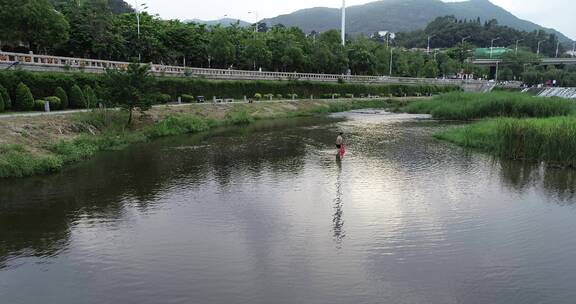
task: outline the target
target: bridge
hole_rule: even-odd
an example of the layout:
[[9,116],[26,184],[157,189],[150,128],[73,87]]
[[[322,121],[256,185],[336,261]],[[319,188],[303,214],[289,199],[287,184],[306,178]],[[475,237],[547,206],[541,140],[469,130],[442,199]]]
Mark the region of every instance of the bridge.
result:
[[[534,64],[547,65],[576,65],[576,58],[543,58],[542,60],[533,62]],[[507,63],[501,59],[472,59],[470,62],[473,64],[483,66],[489,66],[494,67],[497,65],[504,65]]]
[[[485,91],[491,89],[491,85],[485,81],[473,80],[420,78],[377,76],[344,75],[303,73],[253,71],[241,70],[211,69],[151,64],[151,72],[157,76],[187,77],[194,78],[220,80],[288,80],[336,83],[342,81],[349,83],[376,84],[425,85],[450,86],[458,86],[467,91]],[[101,60],[28,54],[4,52],[0,52],[0,70],[11,69],[18,69],[41,72],[72,72],[103,73],[108,69],[115,69],[124,70],[129,66],[128,62],[109,61]]]

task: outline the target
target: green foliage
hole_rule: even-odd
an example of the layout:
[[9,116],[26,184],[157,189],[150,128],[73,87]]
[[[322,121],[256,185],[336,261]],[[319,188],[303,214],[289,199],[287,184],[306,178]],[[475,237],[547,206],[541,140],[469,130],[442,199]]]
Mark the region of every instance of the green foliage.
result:
[[61,87],[57,87],[55,90],[54,95],[59,98],[61,103],[60,108],[60,109],[64,109],[68,108],[68,103],[69,105],[68,98],[66,91]]
[[171,95],[167,94],[157,93],[158,94],[154,94],[154,99],[156,103],[161,104],[165,104],[169,103],[172,99]]
[[240,125],[249,124],[253,122],[255,120],[248,112],[244,111],[239,111],[241,112],[232,112],[226,116],[225,123],[229,125]]
[[62,107],[62,103],[60,98],[56,96],[52,96],[44,98],[44,100],[49,102],[50,108],[52,110],[59,110],[63,109]]
[[254,95],[254,99],[258,101],[262,99],[262,94],[260,93],[255,93]]
[[0,94],[0,112],[3,112],[5,109],[4,96],[3,98],[2,94]]
[[539,119],[522,119],[504,118],[480,122],[463,127],[451,129],[436,135],[437,138],[449,141],[465,147],[479,149],[505,158],[517,160],[539,161],[576,168],[576,124],[576,117],[558,117]]
[[127,71],[108,70],[106,74],[105,83],[108,90],[108,95],[109,99],[123,108],[129,111],[128,125],[132,120],[132,113],[135,108],[145,111],[151,108],[153,101],[153,94],[154,80],[150,73],[150,66],[137,64],[134,63],[129,65]]
[[69,104],[71,108],[81,109],[86,107],[86,99],[83,92],[79,86],[75,85],[71,87],[69,97]]
[[568,100],[559,98],[544,98],[534,97],[526,94],[502,92],[495,92],[487,94],[475,93],[466,93],[456,92],[438,96],[431,100],[417,101],[411,103],[403,109],[401,109],[409,113],[416,113],[431,114],[435,119],[452,120],[468,120],[492,117],[545,117],[569,115],[574,112],[574,106],[572,102]]
[[2,97],[5,111],[6,110],[12,109],[12,103],[10,95],[9,95],[7,90],[4,86],[0,85],[0,94]]
[[20,83],[17,87],[16,90],[16,94],[15,105],[16,109],[24,111],[28,111],[33,109],[34,107],[34,98],[29,88],[24,83]]
[[182,102],[187,103],[194,103],[195,101],[195,97],[191,95],[186,94],[182,94],[181,99],[182,97]]
[[45,100],[41,99],[38,99],[34,101],[34,104],[33,109],[37,111],[45,111]]
[[23,146],[17,145],[0,145],[0,178],[13,177],[21,177],[52,172],[59,170],[62,167],[63,163],[58,157],[50,156],[37,156],[27,151]]
[[83,92],[85,99],[85,107],[86,109],[90,109],[96,107],[98,101],[95,93],[93,89],[88,85],[87,84],[84,88]]
[[201,118],[193,116],[170,116],[161,122],[149,128],[145,131],[146,136],[150,138],[155,138],[181,134],[201,132],[206,131],[210,129],[212,123],[208,120]]

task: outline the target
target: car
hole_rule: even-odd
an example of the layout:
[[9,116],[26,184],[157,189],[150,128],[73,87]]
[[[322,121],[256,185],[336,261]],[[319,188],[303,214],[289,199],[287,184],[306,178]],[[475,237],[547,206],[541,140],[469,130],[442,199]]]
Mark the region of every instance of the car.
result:
[[204,103],[205,101],[205,97],[203,96],[197,96],[196,98],[196,102],[199,103]]

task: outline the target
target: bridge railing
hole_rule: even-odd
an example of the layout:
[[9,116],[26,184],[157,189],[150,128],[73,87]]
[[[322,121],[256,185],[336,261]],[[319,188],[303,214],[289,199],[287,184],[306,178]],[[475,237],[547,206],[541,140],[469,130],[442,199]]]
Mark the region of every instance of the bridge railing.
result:
[[[383,84],[436,85],[451,85],[455,86],[476,85],[482,85],[486,81],[470,80],[448,79],[418,78],[402,77],[325,74],[257,71],[221,69],[191,68],[187,67],[151,64],[151,72],[161,76],[194,77],[212,79],[233,80],[294,80],[328,82],[337,82],[341,80],[354,83]],[[4,52],[0,52],[0,64],[10,64],[17,63],[24,67],[39,70],[80,70],[93,73],[102,73],[109,69],[125,70],[130,63],[124,62],[53,56]]]

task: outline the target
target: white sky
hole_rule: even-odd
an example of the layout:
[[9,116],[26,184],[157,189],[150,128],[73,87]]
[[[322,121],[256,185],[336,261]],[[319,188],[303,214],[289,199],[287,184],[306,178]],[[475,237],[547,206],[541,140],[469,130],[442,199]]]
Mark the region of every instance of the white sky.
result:
[[[341,7],[342,0],[125,0],[133,5],[137,1],[146,3],[149,7],[148,11],[153,14],[157,14],[166,19],[195,19],[210,20],[219,19],[227,15],[232,18],[237,18],[252,22],[256,20],[255,14],[247,14],[251,11],[256,11],[260,19],[271,17],[292,12],[299,9],[322,6],[329,7]],[[554,28],[576,40],[576,0],[490,0],[491,2],[504,8],[522,19],[526,19],[546,27]],[[371,2],[375,0],[348,0],[346,5],[356,5]],[[460,1],[458,0],[443,0],[447,1]]]

